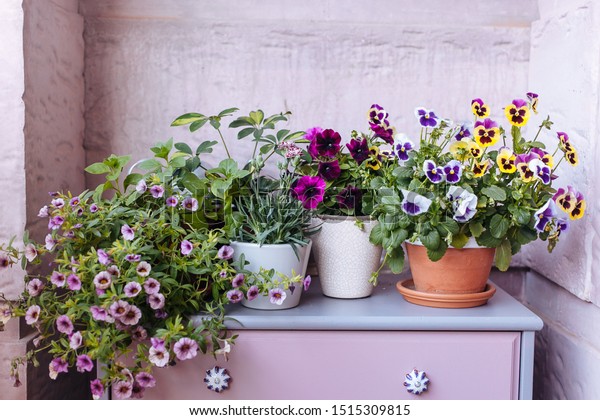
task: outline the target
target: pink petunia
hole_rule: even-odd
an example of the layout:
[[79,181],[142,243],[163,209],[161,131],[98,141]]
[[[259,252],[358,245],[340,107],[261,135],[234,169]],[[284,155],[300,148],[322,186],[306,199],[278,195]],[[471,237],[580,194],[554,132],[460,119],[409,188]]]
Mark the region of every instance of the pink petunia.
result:
[[179,360],[186,360],[193,359],[197,354],[198,346],[197,342],[187,337],[183,337],[176,342],[173,348],[175,354]]
[[108,316],[109,316],[107,310],[103,308],[94,305],[90,307],[90,309],[93,319],[100,321],[106,321]]
[[244,284],[245,278],[244,274],[240,273],[237,273],[232,280],[232,285],[234,288],[238,288]]
[[186,256],[190,254],[193,250],[193,245],[190,241],[186,240],[183,240],[180,246],[182,255]]
[[28,282],[26,287],[28,292],[30,296],[35,297],[39,295],[44,288],[44,284],[39,278],[35,278]]
[[160,289],[160,284],[156,279],[148,277],[145,281],[143,285],[144,289],[145,290],[147,294],[152,295],[158,293]]
[[147,277],[150,273],[151,269],[151,265],[145,261],[141,261],[138,265],[136,269],[137,274],[142,277]]
[[35,324],[38,320],[41,312],[41,308],[37,305],[31,305],[27,310],[25,316],[25,320],[27,325],[31,325]]
[[273,304],[280,305],[283,303],[287,296],[285,291],[280,288],[274,288],[269,291],[269,295],[270,301]]
[[239,290],[237,289],[233,289],[229,291],[228,291],[226,296],[228,300],[232,303],[237,303],[241,301],[243,297],[243,293]]
[[234,249],[227,245],[223,245],[218,251],[217,256],[222,259],[227,260],[232,258],[234,254]]
[[82,284],[80,278],[75,274],[70,274],[67,278],[66,283],[67,281],[68,288],[73,291],[81,290]]
[[130,305],[129,309],[123,315],[120,319],[121,322],[126,325],[132,326],[137,324],[141,318],[142,314],[141,315],[141,310],[134,305]]
[[150,188],[151,195],[155,198],[161,198],[164,194],[164,189],[162,186],[158,185],[155,185]]
[[25,246],[25,250],[24,252],[26,259],[30,262],[34,261],[38,254],[37,250],[34,244],[29,243]]
[[54,248],[58,243],[52,236],[51,234],[47,234],[45,238],[45,247],[48,251],[52,251]]
[[104,392],[104,387],[100,379],[94,379],[94,380],[90,382],[90,389],[94,400],[101,398]]
[[105,271],[103,271],[99,273],[94,277],[93,282],[97,289],[101,290],[105,290],[109,288],[112,282],[112,278],[109,272]]
[[72,333],[73,331],[73,326],[72,322],[68,316],[66,315],[62,315],[57,318],[56,325],[58,331],[68,335]]
[[135,232],[134,231],[128,224],[124,224],[121,228],[121,235],[122,233],[124,239],[130,241],[132,241],[133,240],[135,236]]
[[155,379],[150,373],[141,371],[135,376],[135,380],[143,387],[146,388],[150,388],[155,386],[156,385],[156,381]]
[[54,271],[51,276],[51,283],[58,287],[64,287],[66,280],[65,275],[59,272],[55,271]]
[[160,348],[152,347],[149,350],[149,361],[155,365],[159,367],[164,367],[169,361],[169,353],[164,347]]
[[76,365],[77,371],[81,373],[86,372],[88,372],[92,371],[93,367],[94,367],[93,362],[89,356],[85,354],[81,355],[77,355]]
[[306,292],[309,288],[312,280],[310,275],[307,275],[304,280],[303,283],[304,289]]
[[160,293],[154,293],[156,294],[149,295],[147,299],[148,303],[152,309],[158,310],[163,308],[165,304],[165,296]]
[[106,265],[111,264],[112,261],[107,253],[102,249],[98,249],[97,252],[98,260],[100,264]]
[[126,302],[122,300],[117,300],[119,301],[114,302],[110,305],[109,310],[110,315],[114,317],[116,319],[120,319],[129,311],[130,307],[129,303]]
[[127,399],[131,397],[133,388],[133,384],[129,382],[125,381],[117,381],[112,387],[113,395],[118,399]]
[[253,285],[248,289],[247,294],[246,296],[248,301],[251,301],[257,298],[259,294],[259,289],[257,285]]
[[51,379],[55,380],[57,377],[59,373],[64,373],[68,372],[68,365],[67,361],[66,361],[61,358],[55,358],[50,362],[49,369],[49,375]]
[[69,345],[71,349],[76,350],[81,346],[83,342],[83,338],[80,332],[78,331],[77,331],[70,336],[69,341]]
[[129,297],[134,297],[138,295],[141,291],[142,289],[141,285],[137,282],[130,282],[125,285],[124,289],[123,289],[126,296]]

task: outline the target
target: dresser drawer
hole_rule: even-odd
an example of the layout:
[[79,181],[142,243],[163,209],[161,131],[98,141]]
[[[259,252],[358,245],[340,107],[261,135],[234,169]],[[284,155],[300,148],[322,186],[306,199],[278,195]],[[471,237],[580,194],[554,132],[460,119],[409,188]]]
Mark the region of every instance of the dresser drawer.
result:
[[[328,399],[341,400],[346,399],[387,400],[410,399],[518,399],[520,340],[520,332],[444,332],[354,331],[274,331],[238,330],[239,337],[228,360],[200,356],[190,361],[178,362],[176,366],[156,370],[157,387],[146,391],[146,398],[153,399]],[[208,390],[203,382],[205,371],[216,365],[227,368],[232,378],[229,389],[220,394]],[[430,380],[429,390],[418,396],[408,393],[404,385],[405,375],[414,369],[425,371]]]

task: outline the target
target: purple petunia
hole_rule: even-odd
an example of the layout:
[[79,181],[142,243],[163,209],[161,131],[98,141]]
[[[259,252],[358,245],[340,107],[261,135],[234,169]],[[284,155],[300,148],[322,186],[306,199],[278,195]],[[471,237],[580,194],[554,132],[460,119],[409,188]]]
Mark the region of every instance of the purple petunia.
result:
[[92,315],[93,319],[100,321],[106,321],[109,316],[107,310],[95,305],[90,307],[90,311]]
[[58,287],[64,287],[66,280],[65,274],[55,271],[51,274],[51,280],[50,278],[51,283]]
[[96,204],[92,204],[89,209],[91,213],[96,213],[99,209],[99,208]]
[[197,356],[198,346],[197,342],[187,337],[183,337],[177,341],[173,347],[173,351],[179,360],[187,360],[192,359]]
[[312,280],[310,275],[307,275],[303,281],[304,292],[305,290],[306,292],[309,288],[311,284]]
[[151,265],[144,261],[142,261],[137,265],[136,270],[137,274],[141,277],[146,277],[150,274],[151,270]]
[[141,261],[141,255],[137,254],[127,254],[125,258],[126,261],[131,262],[137,262]]
[[336,197],[336,200],[340,208],[349,210],[356,209],[358,213],[361,209],[362,199],[362,190],[351,185],[342,190]]
[[173,196],[171,196],[166,199],[166,205],[169,207],[176,207],[178,203],[178,201],[177,197]]
[[109,272],[107,271],[103,271],[99,273],[94,277],[93,282],[97,289],[101,290],[105,290],[109,288],[112,282],[112,278]]
[[41,308],[37,305],[31,305],[27,310],[25,314],[25,320],[27,325],[31,325],[35,324],[38,320],[41,312]]
[[244,284],[245,278],[244,274],[242,273],[237,273],[232,280],[232,287],[237,288],[238,288]]
[[80,332],[78,331],[77,331],[70,336],[69,341],[69,346],[71,349],[76,350],[81,346],[83,342],[83,338]]
[[134,305],[130,305],[127,311],[123,314],[119,320],[124,324],[130,326],[137,325],[137,324],[141,318],[142,314],[140,309]]
[[318,175],[322,178],[328,181],[331,181],[338,178],[341,173],[341,171],[338,160],[326,162],[319,162],[318,169]]
[[322,132],[323,132],[323,128],[319,127],[313,127],[306,130],[304,138],[307,140],[311,141],[315,141],[316,140],[316,136]]
[[143,193],[147,191],[147,185],[144,179],[143,179],[139,181],[136,186],[136,191],[139,193]]
[[435,161],[429,160],[425,160],[423,164],[423,170],[426,176],[432,183],[437,184],[444,180],[444,169],[441,167],[436,165]]
[[44,288],[44,285],[42,281],[38,278],[34,278],[26,284],[27,292],[28,292],[30,296],[35,297],[39,295]]
[[164,187],[163,187],[159,185],[153,185],[150,189],[151,195],[155,198],[161,198],[164,194]]
[[121,232],[125,240],[131,241],[134,239],[135,235],[135,233],[133,229],[127,224],[126,224],[121,227]]
[[89,356],[85,354],[81,354],[83,355],[78,355],[76,361],[76,365],[77,371],[81,373],[86,372],[91,372],[93,368],[94,367],[93,362]]
[[197,211],[199,206],[198,200],[192,197],[187,197],[182,201],[182,206],[185,210],[193,212]]
[[112,263],[112,261],[108,254],[102,249],[98,249],[97,252],[98,260],[100,264],[107,265]]
[[218,258],[226,260],[228,260],[232,258],[234,254],[234,250],[231,246],[225,245],[218,250],[217,254]]
[[268,293],[270,300],[271,303],[277,305],[282,305],[287,296],[286,292],[283,289],[279,288],[275,288],[268,291],[270,292]]
[[131,397],[133,389],[133,384],[130,382],[121,380],[116,382],[112,387],[112,392],[115,398],[120,399],[127,399]]
[[57,318],[56,323],[56,327],[58,331],[68,335],[72,333],[73,331],[73,326],[72,322],[68,316],[66,315],[62,315]]
[[160,284],[156,279],[152,278],[147,278],[144,283],[143,286],[147,294],[152,295],[153,295],[159,292],[160,288]]
[[67,278],[66,282],[68,286],[69,289],[74,291],[81,290],[82,284],[82,283],[79,277],[75,274],[70,274]]
[[159,293],[155,293],[150,295],[149,295],[147,299],[149,305],[152,309],[157,310],[163,309],[165,304],[165,298],[163,294]]
[[236,289],[232,289],[227,292],[226,296],[228,300],[232,303],[237,303],[241,301],[243,297],[243,293],[240,290]]
[[259,289],[257,285],[254,285],[250,287],[247,292],[246,297],[248,301],[251,301],[257,298],[259,294]]
[[48,225],[48,229],[57,230],[64,223],[65,219],[61,216],[54,216],[49,219]]
[[55,208],[59,209],[64,207],[64,200],[61,198],[56,198],[52,200],[51,199],[51,203]]
[[341,138],[340,134],[335,131],[331,129],[326,129],[321,132],[316,134],[315,141],[314,141],[317,152],[319,156],[329,158],[335,157],[335,156],[340,150],[340,146]]
[[147,330],[141,326],[137,326],[137,327],[133,329],[131,334],[133,339],[135,340],[142,341],[146,339],[148,335]]
[[49,215],[49,213],[48,206],[46,205],[41,208],[40,209],[37,216],[40,217],[48,217]]
[[534,213],[535,225],[535,229],[540,232],[544,232],[548,224],[551,220],[557,216],[556,206],[553,200],[549,198],[548,202]]
[[190,241],[186,240],[183,240],[181,243],[180,247],[181,251],[181,254],[185,256],[189,255],[193,250],[194,246],[193,245]]
[[458,160],[452,160],[444,166],[443,170],[445,177],[447,183],[453,184],[457,183],[460,179],[462,175],[462,166]]
[[51,234],[47,234],[45,238],[45,247],[48,251],[52,251],[54,248],[58,243],[52,236]]
[[104,392],[104,387],[101,382],[100,379],[94,379],[94,380],[90,382],[90,388],[93,398],[93,399],[97,400],[97,399],[101,398]]
[[55,358],[50,362],[49,369],[49,375],[51,379],[55,380],[57,377],[59,373],[67,373],[68,371],[68,362],[65,360],[61,358]]
[[360,165],[364,161],[368,159],[370,155],[369,152],[369,148],[368,143],[366,138],[362,138],[358,139],[352,138],[347,145],[347,147],[353,159]]
[[293,189],[293,193],[302,203],[304,208],[309,209],[316,209],[319,203],[323,202],[326,184],[324,180],[317,176],[302,176],[297,182]]
[[420,125],[423,127],[436,127],[439,123],[440,119],[436,116],[434,111],[425,109],[425,108],[420,107],[415,109],[415,115],[419,121]]
[[110,305],[109,310],[110,315],[116,319],[120,319],[121,318],[126,314],[130,307],[130,304],[125,301],[121,300],[119,300],[114,302]]
[[138,282],[133,281],[126,284],[123,290],[127,298],[128,297],[134,297],[138,295],[141,291],[142,287],[141,286]]
[[156,382],[155,378],[149,373],[143,371],[136,374],[135,379],[142,387],[146,388],[150,388],[156,386]]
[[164,346],[158,347],[152,346],[149,350],[149,361],[155,365],[159,367],[164,367],[169,361],[169,353]]

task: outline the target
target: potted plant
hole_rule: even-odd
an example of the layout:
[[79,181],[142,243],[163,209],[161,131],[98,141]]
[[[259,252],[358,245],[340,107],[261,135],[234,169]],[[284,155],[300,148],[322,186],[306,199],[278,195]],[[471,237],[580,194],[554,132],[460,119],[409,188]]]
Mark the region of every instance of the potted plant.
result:
[[387,112],[378,105],[372,105],[368,115],[369,133],[352,132],[348,143],[343,146],[340,134],[332,129],[310,128],[304,136],[309,145],[296,169],[302,176],[293,187],[294,195],[302,202],[304,207],[313,211],[316,218],[315,222],[321,229],[313,238],[313,251],[317,265],[321,287],[324,295],[337,298],[360,298],[370,296],[373,289],[370,278],[380,265],[382,252],[380,244],[373,245],[369,241],[369,234],[378,222],[370,217],[373,207],[373,192],[370,188],[371,180],[378,178],[389,162],[389,153],[382,149],[393,142],[394,128],[390,125]]
[[[205,170],[209,191],[213,198],[222,202],[222,211],[223,228],[228,234],[239,268],[248,272],[245,284],[255,282],[290,284],[287,279],[299,277],[301,281],[305,276],[312,243],[309,237],[315,229],[310,227],[310,213],[291,194],[291,186],[297,178],[294,171],[302,151],[294,142],[305,134],[283,129],[275,131],[277,122],[287,121],[287,114],[276,114],[266,118],[260,109],[238,118],[230,123],[229,128],[242,128],[237,134],[238,139],[251,137],[255,144],[252,157],[241,171],[228,159],[221,162],[217,168]],[[286,309],[298,305],[302,287],[294,294],[294,284],[281,301],[266,305],[254,295],[243,296],[242,305],[256,309]],[[201,123],[216,117],[206,117],[201,114],[192,113],[179,116],[172,125],[189,125],[190,131],[195,131]],[[277,164],[279,176],[275,178],[263,174],[263,168],[272,157],[279,157]],[[233,288],[226,293],[231,302],[237,302],[239,277],[232,284]],[[217,130],[226,151],[228,150],[225,139],[220,130],[220,124],[210,123]],[[221,170],[225,163],[236,170],[232,171]],[[270,290],[260,286],[260,292],[267,296]],[[231,110],[223,111],[220,116],[228,116]],[[265,277],[267,273],[273,274],[271,280]]]
[[[454,125],[440,118],[431,110],[417,108],[416,115],[421,127],[420,145],[418,149],[405,137],[397,138],[395,145],[396,163],[382,176],[372,181],[372,188],[378,192],[376,211],[380,224],[371,232],[371,241],[386,248],[386,259],[393,272],[400,272],[404,264],[403,242],[406,246],[416,292],[442,294],[483,293],[493,261],[500,270],[507,270],[512,257],[522,246],[537,239],[548,240],[548,250],[552,251],[562,233],[567,230],[570,221],[583,217],[585,210],[584,196],[571,186],[555,189],[556,168],[565,160],[573,166],[578,162],[577,154],[567,135],[559,131],[548,149],[540,134],[552,127],[549,117],[543,120],[532,138],[522,131],[537,106],[537,95],[529,93],[528,100],[517,99],[503,109],[511,129],[506,130],[489,116],[489,107],[479,98],[471,101],[476,123],[471,127]],[[473,305],[486,302],[474,296]]]
[[[49,231],[42,244],[24,236],[25,249],[19,251],[11,244],[0,247],[0,269],[19,263],[30,271],[25,280],[25,290],[20,300],[8,303],[11,317],[22,317],[39,335],[34,341],[34,348],[24,356],[14,360],[11,374],[18,384],[18,365],[26,363],[38,364],[37,354],[47,351],[53,358],[47,369],[51,379],[67,371],[89,372],[98,363],[98,378],[90,382],[93,398],[100,398],[108,387],[112,387],[112,396],[118,398],[141,398],[145,388],[154,386],[153,369],[194,358],[200,353],[218,353],[228,351],[231,341],[223,324],[225,299],[223,295],[236,271],[226,250],[228,239],[222,230],[203,228],[196,199],[176,186],[180,179],[175,173],[185,165],[180,154],[169,142],[155,147],[154,169],[149,174],[131,174],[121,183],[119,179],[130,157],[112,156],[87,168],[92,174],[106,174],[106,181],[94,191],[85,191],[77,195],[57,192],[51,194],[51,202],[40,210],[39,217],[47,219]],[[35,274],[35,266],[46,266],[50,263],[49,275]],[[187,316],[205,314],[200,324],[188,322]],[[111,198],[104,198],[103,193],[110,190]]]

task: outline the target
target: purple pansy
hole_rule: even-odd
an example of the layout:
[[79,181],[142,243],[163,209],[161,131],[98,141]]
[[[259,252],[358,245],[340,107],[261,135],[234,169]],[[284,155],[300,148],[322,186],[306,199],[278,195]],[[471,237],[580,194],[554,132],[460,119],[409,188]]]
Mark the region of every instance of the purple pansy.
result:
[[436,127],[439,123],[439,118],[436,116],[434,111],[425,109],[425,108],[420,107],[415,109],[415,115],[419,121],[420,125],[423,127]]
[[304,208],[314,210],[323,200],[326,184],[324,180],[317,176],[302,176],[297,182],[293,189],[293,193],[302,203]]
[[456,135],[455,134],[455,139],[459,141],[466,137],[471,137],[471,134],[469,126],[465,124],[462,124],[459,129]]
[[246,297],[248,301],[251,301],[258,297],[259,293],[259,289],[257,285],[254,285],[250,287],[247,292]]
[[405,190],[402,191],[404,198],[401,204],[401,209],[407,214],[413,216],[421,214],[426,212],[429,208],[432,202],[431,200],[425,197],[413,192]]
[[394,152],[400,161],[405,161],[409,159],[408,152],[414,149],[414,144],[405,136],[401,136],[401,138],[395,143],[394,148]]
[[443,169],[445,176],[446,182],[453,184],[457,183],[460,179],[462,175],[462,166],[458,160],[452,160],[445,165]]
[[316,150],[319,156],[330,158],[334,157],[340,150],[340,146],[341,138],[340,134],[332,129],[326,129],[321,132],[317,134],[315,140]]
[[534,215],[535,221],[535,229],[540,232],[544,232],[548,224],[551,220],[557,216],[556,206],[553,200],[549,199],[546,204],[536,211]]
[[340,208],[348,210],[357,209],[359,212],[361,207],[362,194],[362,190],[351,185],[341,190],[343,191],[336,195],[336,200]]
[[387,143],[391,145],[394,143],[395,128],[389,125],[389,123],[386,119],[382,124],[376,124],[370,123],[370,129],[374,132],[375,136],[381,139]]
[[133,229],[127,224],[126,224],[121,227],[121,232],[123,236],[124,239],[130,241],[134,239],[135,235],[135,233]]
[[532,159],[529,163],[529,169],[533,172],[535,177],[539,179],[546,185],[550,184],[551,180],[551,172],[550,168],[546,165],[539,159]]
[[444,169],[441,167],[436,165],[435,161],[429,160],[425,160],[423,164],[423,170],[426,176],[432,183],[437,184],[444,180]]
[[322,178],[328,181],[331,181],[338,178],[341,173],[341,171],[338,160],[334,160],[327,162],[319,162],[318,169],[318,175]]
[[385,121],[386,121],[389,115],[384,109],[384,108],[377,104],[373,104],[369,110],[368,113],[369,122],[375,124],[381,124]]
[[185,256],[189,255],[193,250],[193,243],[187,240],[183,240],[181,243],[180,247],[181,251],[181,254]]
[[559,236],[562,232],[566,232],[567,231],[569,227],[569,223],[567,219],[561,218],[557,218],[556,221],[556,230],[558,233]]
[[360,165],[361,163],[369,158],[369,148],[368,143],[366,138],[359,138],[361,139],[352,138],[347,145],[347,147],[353,159]]

